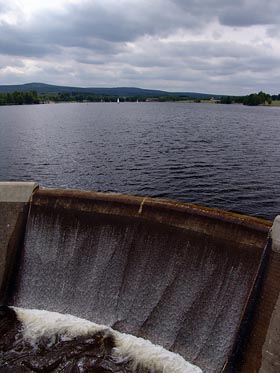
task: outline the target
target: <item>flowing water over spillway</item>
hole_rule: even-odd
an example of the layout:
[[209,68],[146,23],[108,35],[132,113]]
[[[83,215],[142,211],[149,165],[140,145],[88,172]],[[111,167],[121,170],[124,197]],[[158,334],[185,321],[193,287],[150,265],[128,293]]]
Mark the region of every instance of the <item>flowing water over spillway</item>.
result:
[[[179,354],[186,360],[199,367],[205,372],[216,373],[221,370],[231,350],[248,295],[255,277],[261,256],[260,250],[252,252],[252,246],[219,239],[214,237],[189,231],[155,221],[151,222],[142,219],[140,214],[137,218],[98,212],[101,207],[99,200],[57,198],[55,193],[41,191],[34,196],[25,236],[25,241],[18,262],[19,266],[9,291],[9,304],[18,307],[38,309],[70,314],[127,334],[146,339],[168,350]],[[139,208],[136,204],[136,213],[144,213],[147,207],[142,203]],[[116,214],[120,211],[118,202],[111,202]],[[113,334],[116,339],[121,334]]]

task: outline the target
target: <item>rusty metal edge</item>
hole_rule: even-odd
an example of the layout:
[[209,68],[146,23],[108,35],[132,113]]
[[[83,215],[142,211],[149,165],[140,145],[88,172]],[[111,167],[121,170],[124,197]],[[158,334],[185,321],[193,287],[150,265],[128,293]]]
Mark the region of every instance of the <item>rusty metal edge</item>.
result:
[[240,214],[194,204],[154,198],[148,197],[143,197],[131,195],[114,193],[109,193],[89,191],[55,189],[54,189],[41,189],[39,188],[34,191],[33,198],[33,203],[36,203],[36,198],[41,197],[49,197],[66,199],[73,198],[80,200],[89,200],[93,201],[95,200],[107,202],[114,202],[137,206],[140,214],[145,206],[156,207],[164,210],[166,209],[181,212],[186,212],[190,211],[194,214],[207,217],[213,219],[217,219],[226,222],[244,226],[264,232],[268,232],[272,225],[273,222],[262,219]]

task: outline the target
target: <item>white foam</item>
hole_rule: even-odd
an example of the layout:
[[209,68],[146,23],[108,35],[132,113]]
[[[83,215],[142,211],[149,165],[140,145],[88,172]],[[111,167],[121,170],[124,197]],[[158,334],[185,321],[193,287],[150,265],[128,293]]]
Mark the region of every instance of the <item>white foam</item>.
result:
[[171,352],[158,345],[153,344],[147,340],[123,333],[118,332],[104,325],[100,325],[71,315],[39,310],[32,310],[15,307],[12,307],[16,313],[18,319],[22,324],[22,330],[23,338],[35,348],[42,337],[47,337],[50,341],[50,345],[55,342],[55,336],[59,336],[62,341],[70,340],[76,337],[92,335],[98,332],[109,333],[113,335],[116,346],[113,350],[113,356],[116,361],[131,361],[131,366],[132,370],[136,370],[139,365],[149,369],[152,372],[159,371],[163,373],[202,373],[201,369],[183,359],[179,354]]
[[41,337],[52,338],[56,335],[60,337],[64,341],[71,340],[79,336],[85,336],[94,334],[101,331],[110,330],[105,326],[96,324],[87,320],[83,319],[67,314],[63,314],[55,312],[51,312],[42,310],[18,308],[19,307],[11,307],[16,313],[18,319],[22,324],[22,330],[23,338],[35,348]]
[[165,373],[201,373],[202,371],[200,368],[186,361],[183,357],[176,353],[171,352],[158,345],[153,344],[148,340],[123,333],[113,331],[117,347],[114,350],[116,356],[124,356],[128,359],[132,359],[132,369],[136,370],[137,366],[141,365],[145,368],[149,368],[149,372],[158,371]]

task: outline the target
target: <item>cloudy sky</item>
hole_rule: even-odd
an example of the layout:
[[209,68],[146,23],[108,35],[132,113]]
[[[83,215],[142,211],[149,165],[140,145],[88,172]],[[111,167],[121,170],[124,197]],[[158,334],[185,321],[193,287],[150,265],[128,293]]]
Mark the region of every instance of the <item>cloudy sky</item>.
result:
[[190,91],[223,94],[245,94],[262,90],[271,93],[280,93],[280,2],[275,0],[143,0],[0,0],[0,84],[15,84],[33,82],[89,87],[103,87],[132,86],[161,89],[171,91]]

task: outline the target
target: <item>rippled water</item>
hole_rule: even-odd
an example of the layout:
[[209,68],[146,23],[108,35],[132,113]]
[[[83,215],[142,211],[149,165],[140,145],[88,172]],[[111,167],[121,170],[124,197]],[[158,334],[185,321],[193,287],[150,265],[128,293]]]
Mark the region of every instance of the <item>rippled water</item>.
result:
[[170,103],[94,103],[90,104],[68,104],[0,107],[0,180],[35,180],[43,187],[74,188],[101,191],[111,191],[179,200],[239,212],[272,220],[280,210],[280,108],[256,107],[248,107],[237,105]]

